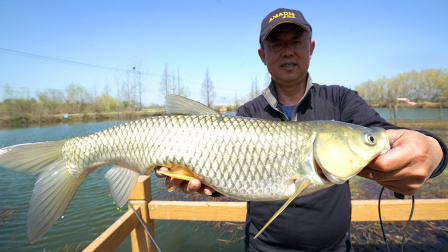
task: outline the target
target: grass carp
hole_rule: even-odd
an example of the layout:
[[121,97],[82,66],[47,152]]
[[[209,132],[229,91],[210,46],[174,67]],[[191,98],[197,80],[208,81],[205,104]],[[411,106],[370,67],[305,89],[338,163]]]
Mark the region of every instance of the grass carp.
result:
[[165,175],[186,180],[196,178],[224,195],[247,201],[261,201],[288,200],[270,220],[265,227],[296,197],[303,196],[333,185],[343,183],[360,171],[376,157],[390,148],[385,130],[378,128],[371,129],[351,124],[333,121],[290,122],[265,120],[222,115],[197,102],[182,97],[171,95],[166,98],[166,114],[177,114],[142,119],[122,124],[93,134],[55,141],[21,144],[0,149],[0,167],[37,176],[27,215],[27,236],[31,244],[39,239],[60,217],[69,204],[81,184],[88,174],[103,165],[115,164],[105,175],[113,197],[118,206],[125,205],[141,174],[151,174],[156,167],[164,166],[171,168]]

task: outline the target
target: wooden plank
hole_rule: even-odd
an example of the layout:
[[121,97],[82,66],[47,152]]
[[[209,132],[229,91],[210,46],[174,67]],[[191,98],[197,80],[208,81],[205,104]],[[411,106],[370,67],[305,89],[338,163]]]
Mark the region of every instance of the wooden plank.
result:
[[[143,226],[140,223],[135,229],[131,231],[131,236],[132,252],[155,252],[156,248],[147,234]],[[138,206],[141,211],[140,215],[143,221],[153,237],[155,238],[154,224],[154,220],[150,219],[148,205],[148,201],[139,201],[133,200],[128,204],[133,204],[134,208]]]
[[[415,207],[412,219],[413,221],[424,220],[448,220],[448,199],[417,199],[415,202]],[[383,221],[407,221],[409,217],[411,209],[411,202],[410,198],[405,200],[385,200],[381,202],[381,213]],[[352,221],[379,221],[378,206],[378,200],[352,200]]]
[[[197,201],[193,202],[189,201],[149,201],[148,207],[150,222],[148,225],[153,234],[153,219],[176,220],[205,221],[225,221],[244,222],[246,215],[246,202],[201,202]],[[137,240],[144,246],[132,249],[147,251],[147,236],[143,237],[143,232],[142,227],[131,209],[127,212],[87,247],[84,251],[111,251],[117,248],[120,244],[134,228],[138,227],[138,230],[133,230],[139,234]],[[412,220],[417,221],[421,220],[425,221],[430,220],[448,220],[448,199],[417,199]],[[404,200],[385,200],[381,202],[381,208],[383,221],[407,221],[411,210],[411,199]],[[352,221],[379,221],[378,212],[378,200],[352,200]],[[134,201],[133,204],[138,214],[142,215],[141,205],[145,206],[147,201]],[[154,246],[150,246],[149,250],[154,251]]]
[[[151,183],[150,176],[141,175],[138,179],[138,182],[130,196],[129,203],[136,207],[138,206],[141,211],[140,215],[142,220],[144,224],[148,229],[152,236],[155,237],[154,226],[154,220],[150,219],[148,207],[148,202],[152,199],[151,194]],[[145,228],[141,225],[137,225],[137,227],[131,231],[131,237],[132,251],[137,252],[155,252],[156,248],[150,239],[146,232]]]
[[[84,252],[101,251],[112,251],[116,249],[121,243],[140,222],[132,210],[132,208],[125,213],[95,240],[84,250]],[[135,206],[134,208],[139,215],[141,212],[140,206]]]
[[149,202],[150,219],[180,220],[203,221],[227,221],[244,222],[246,217],[246,202],[222,202],[194,201],[196,202],[188,201],[158,201],[154,200]]
[[150,176],[139,175],[138,181],[129,198],[130,201],[135,200],[145,200],[149,197],[151,197],[151,183]]
[[[246,213],[246,202],[201,202],[179,201],[152,201],[148,204],[149,208],[151,219],[180,220],[207,221],[227,221],[244,222]],[[414,214],[412,220],[448,220],[448,199],[416,199]],[[381,208],[383,221],[407,221],[411,210],[411,200],[385,200],[381,202]],[[378,208],[378,200],[352,200],[352,221],[379,221]]]

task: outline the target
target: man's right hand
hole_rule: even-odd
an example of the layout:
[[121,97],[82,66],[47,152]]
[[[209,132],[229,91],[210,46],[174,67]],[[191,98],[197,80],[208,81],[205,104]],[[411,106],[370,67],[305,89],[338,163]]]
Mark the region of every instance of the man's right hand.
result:
[[164,175],[159,173],[159,171],[168,171],[169,169],[165,167],[160,167],[155,169],[155,173],[157,177],[161,178],[166,177],[165,183],[168,188],[170,188],[176,186],[185,193],[188,194],[194,193],[196,192],[202,194],[211,196],[214,191],[212,188],[201,184],[201,181],[197,179],[193,179],[189,181],[182,180],[170,177],[168,177]]

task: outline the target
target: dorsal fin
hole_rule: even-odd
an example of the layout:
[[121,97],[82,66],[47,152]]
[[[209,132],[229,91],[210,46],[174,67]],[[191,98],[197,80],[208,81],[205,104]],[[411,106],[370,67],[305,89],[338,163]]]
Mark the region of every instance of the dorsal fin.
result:
[[207,115],[220,114],[220,113],[196,101],[177,95],[166,95],[165,105],[166,113],[169,115],[196,115],[194,114]]

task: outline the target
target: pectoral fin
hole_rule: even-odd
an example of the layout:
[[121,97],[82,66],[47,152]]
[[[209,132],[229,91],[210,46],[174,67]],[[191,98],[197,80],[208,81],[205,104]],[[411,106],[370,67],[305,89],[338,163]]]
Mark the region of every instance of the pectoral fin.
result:
[[[172,167],[169,171],[163,172],[164,171],[159,171],[160,174],[174,178],[184,180],[189,181],[193,179],[202,179],[197,174],[191,171],[186,167],[184,166],[179,165]],[[178,186],[174,186],[170,188],[169,189],[170,192],[175,190]]]
[[283,205],[270,219],[264,226],[257,234],[254,238],[255,239],[262,233],[277,216],[291,203],[293,199],[294,199],[306,188],[311,184],[311,180],[307,178],[305,178],[299,185],[296,190],[295,192]]

